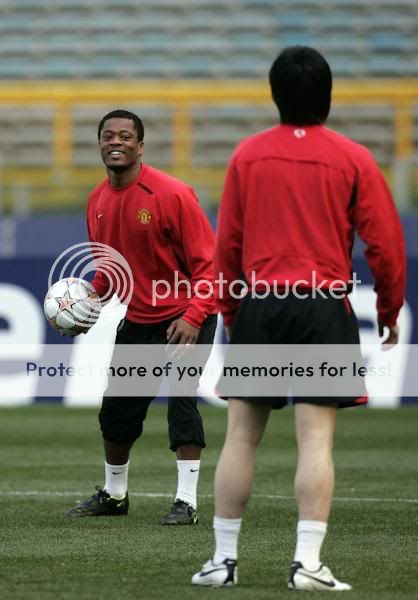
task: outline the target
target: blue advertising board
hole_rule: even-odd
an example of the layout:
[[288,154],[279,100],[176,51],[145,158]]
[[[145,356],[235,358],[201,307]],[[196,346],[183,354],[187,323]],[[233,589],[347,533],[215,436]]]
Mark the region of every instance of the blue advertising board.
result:
[[[24,219],[17,223],[16,237],[17,243],[14,256],[0,258],[0,361],[8,361],[7,347],[13,344],[64,344],[68,346],[68,352],[72,353],[77,345],[71,338],[59,336],[48,324],[43,313],[43,301],[48,285],[48,274],[58,254],[73,244],[86,241],[83,216],[72,217],[52,217]],[[406,306],[401,315],[401,343],[406,344],[418,344],[418,235],[418,219],[413,217],[403,220],[408,252],[408,280],[406,296]],[[362,341],[371,332],[376,332],[375,302],[372,277],[361,251],[361,247],[357,246],[354,256],[353,266],[358,278],[362,281],[358,297],[351,300],[359,319]],[[26,404],[43,398],[42,389],[26,389],[22,382],[21,404]],[[398,399],[393,405],[418,402],[418,398],[403,397],[400,390]],[[404,376],[416,368],[405,354]],[[64,390],[62,395],[53,399],[62,402]],[[112,331],[108,343],[112,343]],[[16,386],[20,381],[17,376]]]

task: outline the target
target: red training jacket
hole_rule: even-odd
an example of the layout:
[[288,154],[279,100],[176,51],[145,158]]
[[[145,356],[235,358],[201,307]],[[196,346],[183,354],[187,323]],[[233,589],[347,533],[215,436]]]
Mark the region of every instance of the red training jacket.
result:
[[404,298],[406,279],[406,260],[402,228],[391,194],[377,165],[366,148],[323,126],[280,125],[246,139],[238,145],[229,164],[219,213],[215,259],[215,272],[222,273],[227,282],[223,289],[223,298],[218,298],[218,303],[227,325],[232,323],[240,302],[228,293],[228,283],[243,276],[250,282],[251,273],[255,271],[257,280],[266,280],[269,284],[290,285],[300,280],[312,281],[312,272],[316,271],[317,284],[324,282],[323,289],[338,279],[346,282],[351,278],[352,268],[351,254],[355,229],[367,246],[365,254],[375,279],[378,319],[388,326],[394,326]]
[[[138,177],[129,185],[121,189],[113,189],[107,178],[90,193],[87,208],[87,228],[90,241],[106,244],[118,251],[126,259],[133,273],[133,294],[127,310],[127,319],[138,323],[157,323],[184,312],[182,318],[195,327],[200,327],[207,315],[216,313],[214,296],[210,292],[213,281],[213,263],[214,233],[192,189],[182,182],[152,167],[142,164]],[[92,283],[100,296],[113,291],[117,293],[121,286],[114,269],[105,269],[109,276],[98,270]],[[166,298],[158,298],[154,307],[152,281],[165,280],[172,288]],[[175,271],[178,271],[178,279],[191,282],[191,298],[185,283],[178,287],[178,298],[175,297]],[[160,296],[165,295],[167,288],[163,283],[155,287]],[[120,299],[124,302],[127,293],[119,292]],[[200,298],[193,292],[197,283]]]

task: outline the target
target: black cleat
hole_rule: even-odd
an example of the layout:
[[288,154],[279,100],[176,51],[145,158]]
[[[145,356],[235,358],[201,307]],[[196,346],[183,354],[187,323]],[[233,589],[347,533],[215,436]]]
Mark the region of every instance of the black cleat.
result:
[[96,486],[97,493],[92,495],[91,497],[79,503],[75,506],[67,511],[66,515],[70,517],[86,517],[109,516],[119,516],[128,514],[129,503],[128,492],[123,499],[117,499],[112,497],[104,490],[100,486]]
[[198,523],[198,518],[196,510],[189,504],[181,500],[177,499],[172,505],[170,512],[160,519],[160,524],[165,525],[194,525]]

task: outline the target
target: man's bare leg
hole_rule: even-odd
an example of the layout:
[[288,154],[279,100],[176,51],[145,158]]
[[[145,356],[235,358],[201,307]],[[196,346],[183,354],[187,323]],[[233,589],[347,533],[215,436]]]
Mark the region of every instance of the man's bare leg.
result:
[[332,454],[336,415],[336,408],[307,404],[296,404],[295,409],[295,421],[298,450],[298,461],[295,479],[295,492],[299,515],[297,530],[297,544],[295,556],[295,561],[300,562],[309,570],[315,570],[319,568],[320,562],[320,550],[326,531],[334,487],[334,468]]
[[332,455],[336,416],[336,408],[332,407],[318,406],[311,404],[295,404],[295,421],[298,450],[298,461],[295,479],[295,491],[299,514],[299,519],[315,520],[327,522],[329,516],[334,486],[334,468]]
[[232,399],[228,405],[228,424],[225,442],[217,466],[215,476],[215,510],[214,525],[216,544],[214,563],[218,564],[227,559],[237,560],[238,539],[241,523],[241,518],[250,495],[253,482],[257,448],[263,435],[270,411],[270,407],[244,401]]
[[230,399],[228,405],[228,423],[225,442],[216,468],[214,488],[215,494],[215,516],[228,519],[241,518],[251,492],[256,458],[256,451],[263,435],[270,411],[270,407],[240,400]]

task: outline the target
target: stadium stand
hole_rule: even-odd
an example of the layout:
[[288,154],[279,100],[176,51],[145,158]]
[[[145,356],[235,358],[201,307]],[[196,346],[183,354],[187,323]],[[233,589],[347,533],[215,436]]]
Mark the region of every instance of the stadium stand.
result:
[[50,165],[52,161],[52,110],[48,107],[8,107],[0,106],[0,128],[2,132],[0,149],[8,150],[0,153],[1,166],[6,167],[10,165],[19,166],[31,165],[37,167]]
[[30,0],[9,1],[0,0],[0,55],[8,60],[0,60],[0,77],[18,79],[33,78],[100,78],[110,76],[114,78],[213,78],[264,77],[263,65],[268,64],[279,47],[297,43],[312,45],[326,52],[337,76],[345,77],[418,75],[418,3],[414,0],[377,0],[371,3],[360,0],[277,0],[248,1],[189,0],[126,0],[115,2],[94,0],[84,1],[63,0],[38,2]]
[[[3,82],[62,81],[87,81],[112,80],[115,91],[129,81],[204,80],[209,82],[247,79],[265,81],[268,69],[279,48],[293,44],[309,44],[324,52],[337,78],[350,80],[379,77],[418,77],[418,0],[214,0],[71,0],[70,0],[0,0],[0,78]],[[55,105],[16,106],[2,102],[0,106],[0,123],[3,133],[0,143],[0,165],[6,197],[14,192],[7,188],[16,176],[15,170],[7,173],[8,167],[32,170],[36,181],[42,180],[40,169],[45,168],[45,176],[36,193],[40,199],[57,196],[57,188],[65,179],[64,174],[52,171],[58,143],[54,136]],[[253,106],[239,102],[232,106],[195,105],[191,113],[191,169],[212,169],[218,173],[208,196],[216,201],[225,164],[236,142],[250,133],[270,126],[278,120],[273,106]],[[394,153],[394,108],[391,104],[334,105],[330,126],[369,146],[383,167],[390,168]],[[94,176],[101,171],[96,144],[96,125],[99,117],[114,106],[104,103],[71,106],[72,132],[71,181],[78,191],[68,191],[69,202],[82,203],[84,191],[93,177],[80,174],[80,169],[96,169]],[[146,124],[146,160],[160,167],[173,170],[173,107],[139,103],[128,107],[139,112]],[[412,112],[414,153],[417,157],[418,139],[418,109]],[[50,192],[44,190],[44,185],[53,185]],[[190,170],[177,175],[190,177]],[[208,176],[202,171],[201,183]]]

